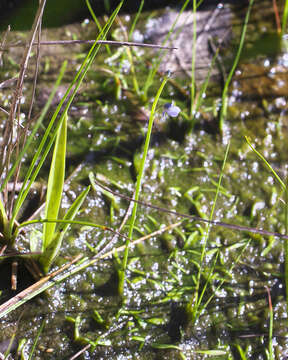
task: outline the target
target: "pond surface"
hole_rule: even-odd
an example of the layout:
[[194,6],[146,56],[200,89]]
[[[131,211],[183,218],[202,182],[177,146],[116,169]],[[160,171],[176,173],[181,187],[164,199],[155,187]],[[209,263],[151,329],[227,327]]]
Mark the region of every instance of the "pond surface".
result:
[[[287,315],[284,285],[284,239],[206,224],[146,206],[139,206],[133,238],[137,239],[180,221],[176,227],[130,248],[124,302],[118,291],[118,272],[123,254],[121,249],[59,282],[55,282],[50,290],[20,307],[1,320],[0,342],[4,345],[14,332],[18,342],[23,342],[22,358],[27,358],[41,326],[45,322],[34,355],[38,359],[69,359],[80,350],[84,349],[80,359],[203,359],[210,355],[215,359],[241,359],[241,353],[250,359],[265,359],[269,346],[269,312],[267,287],[271,292],[274,318],[272,343],[275,358],[284,359],[287,355]],[[197,113],[191,115],[191,73],[182,67],[176,68],[159,101],[141,193],[141,200],[152,205],[209,220],[214,205],[213,220],[266,230],[270,232],[285,233],[285,194],[270,170],[249,147],[245,135],[284,181],[287,177],[287,54],[277,33],[271,1],[260,1],[254,5],[249,22],[243,54],[229,89],[229,106],[222,133],[219,129],[218,118],[222,89],[238,46],[246,8],[226,7],[224,30],[229,28],[229,35],[215,62],[215,69]],[[67,170],[68,181],[63,202],[64,210],[89,183],[89,174],[93,173],[96,179],[113,190],[129,197],[133,196],[151,106],[164,74],[157,73],[146,95],[143,91],[150,69],[160,53],[151,50],[103,47],[90,70],[69,112]],[[35,110],[35,114],[45,104],[62,62],[67,59],[70,66],[56,96],[61,97],[83,58],[86,45],[43,47]],[[129,205],[127,199],[109,196],[98,187],[90,192],[77,218],[118,229]],[[109,232],[83,226],[72,228],[65,241],[55,268],[79,253],[91,259],[115,236]],[[95,26],[86,21],[81,24],[43,32],[43,39],[95,39]],[[157,12],[143,13],[137,27],[137,37],[148,37],[152,25],[168,18],[169,8]],[[6,80],[17,74],[20,49],[15,47],[3,56],[1,78]],[[117,39],[125,38],[134,16],[122,16],[114,26],[112,34]],[[173,101],[183,110],[176,119],[163,115],[164,104]],[[27,112],[33,75],[32,67],[25,81],[23,113]],[[1,87],[0,107],[8,108],[12,87]],[[193,318],[193,306],[198,289],[200,295],[204,289],[197,318]],[[214,53],[207,44],[205,63],[212,62]],[[48,164],[38,180],[45,185],[48,175]],[[112,247],[121,247],[126,240],[119,237],[113,240]],[[218,32],[204,41],[217,43],[222,33]],[[11,39],[25,39],[26,33],[11,33]],[[196,96],[200,94],[203,77],[197,81]],[[230,147],[223,172],[222,167],[228,143]],[[120,232],[128,234],[129,219]],[[5,302],[8,296],[3,289],[1,301]],[[205,65],[204,78],[210,72]],[[222,172],[221,186],[217,185]],[[215,14],[214,8],[206,10]],[[178,31],[186,30],[184,24]],[[201,66],[197,59],[196,68]]]

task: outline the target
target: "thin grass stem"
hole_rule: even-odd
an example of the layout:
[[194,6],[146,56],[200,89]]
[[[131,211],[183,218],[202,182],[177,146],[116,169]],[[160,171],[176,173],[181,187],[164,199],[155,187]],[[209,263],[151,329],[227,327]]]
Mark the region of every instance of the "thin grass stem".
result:
[[[248,137],[246,135],[245,138],[248,144],[252,150],[264,163],[267,167],[272,173],[282,188],[284,192],[285,196],[285,233],[287,236],[288,230],[288,192],[287,183],[285,186],[285,184],[270,164],[261,153],[258,152],[252,145]],[[286,298],[286,306],[288,309],[288,241],[285,236],[283,239],[284,241],[285,266],[285,278]]]
[[[157,61],[154,62],[150,70],[145,83],[143,87],[142,93],[142,97],[145,102],[147,101],[148,95],[148,91],[153,82],[155,76],[159,68],[161,62],[167,52],[160,52]],[[168,33],[162,43],[162,46],[164,46],[170,37],[179,19],[179,18],[189,4],[190,0],[186,0],[180,10]]]
[[[138,200],[137,203],[144,206],[166,213],[181,217],[186,219],[190,219],[192,221],[197,221],[201,223],[208,223],[214,226],[224,227],[233,230],[237,231],[248,232],[265,236],[272,236],[280,238],[287,239],[288,241],[288,235],[281,233],[274,232],[257,228],[234,224],[223,222],[206,219],[199,216],[197,216],[186,214],[160,207]],[[122,194],[113,191],[107,187],[102,185],[102,184],[95,180],[95,183],[104,189],[121,198],[131,201],[136,202],[136,200]]]
[[148,152],[153,125],[156,109],[159,99],[166,83],[168,79],[166,75],[161,84],[153,102],[149,119],[148,127],[145,141],[143,153],[140,165],[139,174],[138,172],[135,194],[135,198],[136,202],[134,204],[132,212],[130,225],[129,229],[128,238],[126,241],[124,255],[122,265],[122,271],[120,276],[119,289],[120,293],[123,294],[124,288],[125,278],[125,274],[127,266],[128,257],[129,251],[129,246],[132,239],[134,226],[136,218],[137,210],[137,205],[138,207],[137,201],[139,198],[142,183],[144,175],[144,171]]
[[200,266],[197,277],[195,290],[194,295],[188,305],[188,311],[191,316],[191,319],[194,323],[198,317],[199,313],[199,308],[201,304],[209,280],[212,275],[213,268],[217,262],[214,262],[207,280],[205,285],[200,294],[199,295],[200,289],[201,278],[203,274],[204,259],[206,254],[207,244],[210,232],[211,227],[211,223],[213,220],[216,204],[219,195],[223,176],[225,167],[227,161],[230,145],[230,141],[226,147],[226,148],[221,171],[219,178],[213,203],[212,208],[210,213],[209,222],[206,227],[206,232],[204,242],[202,248],[200,260]]
[[209,84],[209,81],[213,67],[217,58],[219,52],[219,48],[217,48],[215,53],[212,59],[211,64],[204,82],[200,89],[195,107],[193,110],[191,114],[192,118],[191,127],[190,131],[193,131],[195,125],[197,112],[200,108],[203,101],[203,96],[205,93]]
[[[102,27],[95,14],[95,12],[94,12],[89,0],[86,0],[86,4],[93,19],[100,33],[102,32]],[[111,55],[111,51],[109,45],[107,44],[105,45],[108,55]]]
[[245,138],[249,146],[252,150],[265,164],[272,173],[284,191],[288,190],[285,184],[282,180],[269,163],[261,153],[260,153],[254,148],[249,139],[246,135]]
[[273,308],[272,303],[270,290],[268,286],[265,286],[266,288],[268,298],[269,316],[269,360],[274,360],[273,347]]
[[195,77],[195,71],[196,57],[197,37],[197,7],[196,0],[193,0],[193,41],[192,50],[191,71],[191,78],[190,91],[191,95],[190,104],[190,117],[192,118],[194,110],[194,105],[196,88]]
[[140,15],[142,11],[145,1],[146,0],[141,0],[141,2],[139,6],[138,10],[134,19],[130,28],[130,30],[128,36],[128,40],[130,41],[132,37],[134,31]]
[[219,127],[221,134],[223,134],[224,128],[224,122],[226,118],[227,114],[228,102],[228,90],[233,76],[240,59],[241,54],[244,44],[245,37],[250,15],[254,1],[255,0],[250,0],[249,3],[248,9],[246,13],[246,14],[239,44],[237,52],[233,62],[232,67],[228,75],[225,83],[224,86],[222,94],[222,101],[219,119]]
[[45,319],[43,319],[39,329],[37,332],[37,334],[32,346],[31,350],[29,354],[28,360],[31,360],[35,351],[37,345],[41,334],[44,328],[45,324]]
[[[20,102],[19,104],[19,99],[21,99],[24,80],[30,56],[32,49],[32,45],[38,28],[40,23],[45,6],[47,0],[41,0],[38,7],[29,37],[24,50],[23,55],[20,66],[20,70],[10,108],[9,119],[6,123],[1,150],[1,160],[2,162],[0,171],[3,175],[3,171],[5,168],[5,175],[7,175],[9,168],[13,145],[12,137],[13,133],[13,127],[16,114],[17,106],[19,110]],[[18,122],[18,130],[19,128],[19,120]]]
[[[145,43],[135,42],[123,41],[101,40],[96,40],[96,44],[105,45],[121,46],[138,47],[157,48],[155,49],[173,50],[178,48],[176,47],[164,46],[162,45]],[[42,46],[65,45],[69,45],[84,44],[93,45],[95,42],[95,40],[83,40],[80,39],[76,40],[61,40],[41,41],[40,44]],[[11,47],[21,47],[25,45],[23,44],[18,44],[18,43],[14,45],[9,45],[9,49]],[[39,44],[38,42],[35,42],[31,45],[36,46],[40,45]],[[104,31],[104,29],[107,24],[105,24],[104,28],[101,30]],[[3,50],[8,50],[5,46]]]
[[[285,263],[285,279],[286,297],[286,308],[288,308],[288,240],[286,239],[284,239],[284,245]],[[285,198],[285,232],[287,235],[288,231],[288,195],[287,186],[288,178],[286,181]]]
[[287,26],[288,10],[288,0],[285,0],[285,4],[283,13],[282,18],[282,26],[281,30],[282,32],[282,37],[286,32]]

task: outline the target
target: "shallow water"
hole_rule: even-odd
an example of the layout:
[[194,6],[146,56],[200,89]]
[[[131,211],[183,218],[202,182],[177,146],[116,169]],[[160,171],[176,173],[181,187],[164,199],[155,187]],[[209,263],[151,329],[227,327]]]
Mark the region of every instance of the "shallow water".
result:
[[[17,340],[26,339],[25,353],[28,354],[43,319],[45,323],[36,351],[36,358],[68,358],[87,345],[96,346],[92,354],[87,351],[81,356],[86,359],[157,359],[203,359],[206,355],[197,352],[201,350],[222,350],[223,354],[214,355],[217,359],[239,358],[241,347],[249,359],[265,359],[268,346],[269,312],[266,286],[271,290],[274,315],[273,343],[275,358],[283,359],[287,354],[287,314],[283,291],[284,248],[282,239],[217,227],[210,227],[200,286],[200,290],[207,285],[201,304],[209,302],[201,312],[196,322],[188,321],[187,306],[195,294],[202,248],[208,228],[204,223],[186,220],[174,230],[140,243],[130,250],[125,293],[125,303],[120,312],[121,302],[117,289],[120,252],[114,258],[109,257],[54,285],[47,294],[36,298],[5,317],[1,323],[0,341],[7,339],[15,330],[15,320],[21,315],[16,334]],[[231,143],[213,218],[219,221],[263,229],[274,232],[285,233],[285,217],[284,194],[271,172],[248,146],[244,136],[248,136],[259,152],[263,154],[283,180],[287,175],[286,109],[287,63],[285,50],[266,54],[259,48],[276,29],[270,2],[262,2],[262,18],[255,5],[248,29],[246,47],[230,88],[229,109],[222,137],[217,124],[217,110],[220,104],[221,82],[210,84],[192,130],[189,121],[189,98],[182,95],[189,90],[189,79],[173,75],[173,79],[181,88],[168,83],[159,106],[147,161],[141,199],[147,203],[183,213],[209,218],[214,201],[227,143]],[[88,173],[92,171],[97,178],[114,190],[129,197],[133,194],[147,123],[147,113],[160,83],[160,76],[156,76],[148,94],[147,103],[135,95],[131,76],[125,74],[125,61],[128,55],[119,51],[117,60],[108,56],[103,49],[89,73],[69,113],[69,134],[67,164],[67,175],[74,174],[68,184],[64,199],[65,208],[89,183]],[[127,200],[116,198],[114,203],[99,190],[90,192],[78,217],[118,229],[129,204]],[[67,236],[57,265],[65,263],[68,257],[81,253],[90,258],[112,239],[113,234],[95,229],[75,227]],[[59,45],[58,49],[44,49],[42,70],[39,82],[38,109],[42,104],[59,68],[58,53],[62,62],[68,51]],[[163,226],[179,221],[179,217],[139,205],[134,238],[149,234]],[[88,35],[92,26],[84,24],[53,31],[54,39],[61,35],[71,37]],[[140,88],[144,85],[149,65],[142,59],[147,55],[141,49],[134,63]],[[81,60],[81,47],[77,46],[69,59],[69,71],[65,78],[64,89]],[[172,100],[183,110],[177,119],[162,118],[163,105]],[[240,24],[243,20],[239,11],[235,16],[230,50],[238,44]],[[17,71],[17,48],[3,59],[7,69],[12,73]],[[0,101],[8,107],[9,89],[3,89]],[[131,18],[123,17],[122,22],[128,29]],[[113,246],[121,246],[126,240],[118,238]],[[117,77],[112,77],[113,72],[122,82],[122,89],[117,88]],[[47,167],[41,174],[42,182],[47,180]],[[225,56],[229,58],[229,50],[225,49]],[[127,233],[127,224],[121,232]]]

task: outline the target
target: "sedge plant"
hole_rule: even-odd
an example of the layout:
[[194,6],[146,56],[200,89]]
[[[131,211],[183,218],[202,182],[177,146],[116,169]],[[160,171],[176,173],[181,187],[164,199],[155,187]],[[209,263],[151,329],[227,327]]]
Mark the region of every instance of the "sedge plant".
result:
[[[62,219],[60,217],[59,212],[61,205],[65,175],[65,167],[67,136],[67,128],[68,110],[85,76],[101,46],[97,41],[105,38],[113,23],[122,5],[122,1],[112,14],[99,34],[59,104],[54,112],[43,136],[23,179],[17,198],[8,203],[7,188],[9,181],[19,177],[21,163],[26,155],[28,147],[35,145],[35,135],[43,120],[52,101],[54,90],[30,134],[25,141],[22,149],[13,160],[12,152],[9,153],[9,149],[13,149],[12,145],[8,142],[8,155],[6,159],[11,160],[11,165],[6,161],[5,165],[8,169],[2,182],[0,189],[2,195],[0,199],[0,220],[1,244],[9,249],[15,249],[19,229],[30,224],[34,224],[35,220],[19,224],[17,220],[19,214],[24,205],[28,195],[45,161],[54,143],[54,149],[51,162],[47,190],[45,214],[45,219],[36,221],[44,224],[42,234],[41,243],[37,244],[31,238],[30,245],[31,250],[41,249],[41,253],[38,259],[44,273],[48,272],[53,262],[59,253],[64,236],[70,224],[74,219],[77,214],[80,207],[89,191],[89,186],[81,193],[70,207]],[[63,76],[66,65],[66,62],[63,66],[56,84],[57,86]],[[21,126],[17,126],[17,142],[22,136],[22,130]],[[59,116],[60,110],[62,110],[62,114]],[[35,23],[39,24],[39,20]],[[33,41],[34,37],[30,39]]]

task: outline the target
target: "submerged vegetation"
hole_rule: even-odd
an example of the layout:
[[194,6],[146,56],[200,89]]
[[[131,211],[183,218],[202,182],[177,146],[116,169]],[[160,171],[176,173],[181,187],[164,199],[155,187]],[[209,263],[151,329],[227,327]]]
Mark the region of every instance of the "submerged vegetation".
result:
[[[30,34],[25,34],[25,43],[17,43],[24,35],[6,31],[1,37],[2,75],[0,105],[2,123],[0,221],[1,270],[5,277],[1,286],[1,350],[7,358],[87,358],[200,359],[210,357],[217,359],[282,359],[287,356],[288,252],[286,109],[287,62],[285,49],[268,58],[255,48],[264,28],[269,28],[280,44],[285,37],[288,1],[281,10],[275,4],[250,0],[248,6],[236,8],[231,26],[234,32],[225,47],[222,39],[209,38],[210,64],[202,81],[197,81],[197,41],[203,1],[184,1],[161,44],[146,44],[145,27],[157,20],[158,14],[142,14],[144,0],[139,3],[139,11],[130,18],[118,16],[123,0],[105,21],[97,18],[91,1],[85,0],[92,19],[65,31],[68,40],[42,40],[41,21],[46,2],[41,0]],[[193,44],[191,48],[190,71],[184,69],[177,37],[191,20]],[[161,64],[174,51],[179,51],[180,74],[162,71]],[[207,13],[214,21],[223,4]],[[70,59],[63,59],[70,51],[69,46],[80,46]],[[24,47],[21,61],[14,60],[20,45]],[[257,10],[262,6],[264,25],[259,21]],[[249,55],[253,52],[258,68]],[[208,21],[203,31],[210,32]]]

